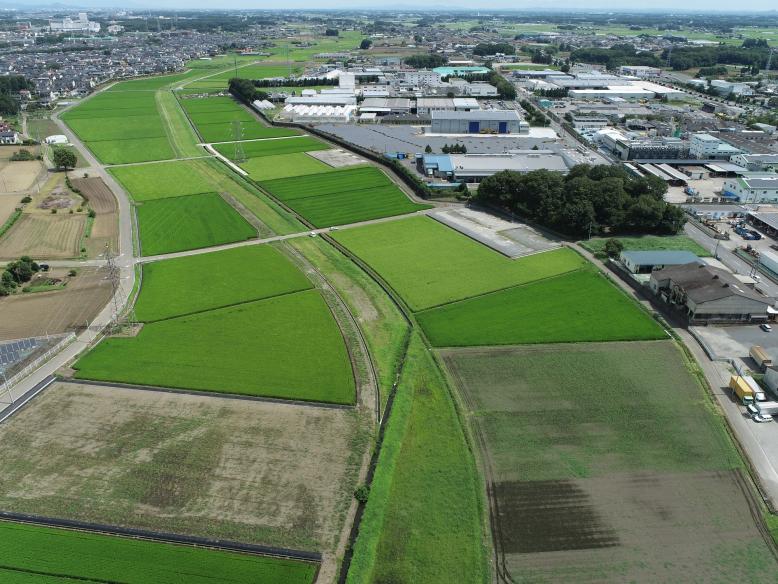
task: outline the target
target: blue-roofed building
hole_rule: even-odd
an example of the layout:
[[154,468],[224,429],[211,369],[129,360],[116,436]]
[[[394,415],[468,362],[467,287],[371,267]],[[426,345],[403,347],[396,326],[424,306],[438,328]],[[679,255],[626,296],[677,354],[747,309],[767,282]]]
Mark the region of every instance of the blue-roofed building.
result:
[[670,266],[682,265],[700,261],[697,255],[688,251],[677,250],[670,251],[660,250],[658,251],[622,251],[620,255],[620,261],[627,269],[631,274],[650,273],[655,270]]
[[444,178],[453,177],[454,165],[450,155],[445,154],[441,155],[429,154],[424,154],[422,161],[423,165],[423,171],[426,175]]

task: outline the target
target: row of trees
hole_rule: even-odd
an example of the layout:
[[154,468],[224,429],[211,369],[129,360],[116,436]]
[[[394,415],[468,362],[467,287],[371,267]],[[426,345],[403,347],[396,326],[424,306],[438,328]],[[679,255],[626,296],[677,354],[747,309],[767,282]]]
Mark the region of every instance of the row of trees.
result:
[[537,108],[533,104],[527,100],[521,100],[520,104],[527,113],[526,119],[530,126],[545,127],[550,125],[549,119]]
[[248,79],[233,78],[229,80],[228,89],[231,94],[241,101],[247,104],[251,104],[253,101],[266,99],[269,97],[267,93],[256,88],[253,81]]
[[570,236],[579,237],[589,234],[617,233],[652,234],[676,234],[686,221],[682,210],[665,202],[663,197],[668,188],[665,182],[653,176],[638,178],[631,176],[621,167],[605,165],[577,165],[566,176],[547,170],[538,170],[523,174],[510,171],[503,171],[485,179],[479,186],[475,200],[518,214]]
[[[765,68],[769,55],[769,48],[765,45],[744,42],[744,46],[738,47],[723,45],[708,47],[684,47],[674,48],[669,56],[669,63],[674,70],[683,70],[700,67],[712,67],[718,65],[736,65],[752,67],[759,69]],[[662,52],[662,61],[668,60],[668,50]]]
[[512,44],[503,42],[501,43],[479,43],[473,50],[473,55],[486,56],[500,54],[511,55],[515,54],[515,48]]
[[404,63],[409,66],[419,69],[431,69],[445,65],[447,61],[446,57],[433,53],[429,53],[423,54],[412,55],[404,59]]
[[0,276],[0,296],[8,296],[19,286],[31,280],[32,276],[40,270],[40,266],[28,256],[23,256],[19,259],[8,263]]
[[607,69],[615,69],[623,65],[640,65],[658,67],[664,64],[657,56],[649,52],[638,52],[632,44],[628,43],[615,44],[609,48],[602,48],[590,47],[577,49],[571,52],[570,59],[572,62],[583,63],[590,63],[606,65]]

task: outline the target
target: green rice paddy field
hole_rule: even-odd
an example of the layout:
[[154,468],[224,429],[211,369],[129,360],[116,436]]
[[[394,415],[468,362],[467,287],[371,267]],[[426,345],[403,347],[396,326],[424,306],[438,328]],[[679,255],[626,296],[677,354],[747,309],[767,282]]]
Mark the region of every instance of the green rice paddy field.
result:
[[142,202],[171,197],[177,197],[214,191],[206,177],[199,172],[196,161],[171,161],[152,164],[120,167],[109,169],[113,175],[129,193],[134,201]]
[[[242,142],[240,144],[243,154],[247,158],[252,158],[322,150],[329,149],[328,145],[314,138],[305,136],[291,138]],[[235,155],[236,143],[220,144],[215,147],[216,150],[231,160],[235,160]]]
[[105,164],[119,164],[143,162],[174,158],[175,154],[166,134],[164,125],[159,113],[153,91],[126,91],[125,87],[132,82],[122,82],[113,86],[112,90],[99,93],[63,114],[62,118],[88,147],[97,158]]
[[324,173],[333,172],[335,169],[303,152],[294,152],[296,153],[265,156],[251,158],[238,165],[249,173],[249,177],[255,181],[261,183],[278,179],[316,175],[320,175]]
[[432,344],[438,347],[452,346],[501,345],[603,341],[646,340],[668,338],[663,329],[632,300],[593,268],[588,267],[571,273],[456,302],[418,313],[418,320]]
[[78,581],[101,582],[121,582],[125,584],[209,584],[214,582],[214,575],[218,574],[218,582],[234,584],[311,584],[318,568],[315,564],[290,560],[211,550],[200,547],[178,545],[6,522],[0,522],[0,544],[4,551],[0,579],[5,584],[61,584]]
[[[219,96],[219,97],[183,99],[179,101],[205,142],[225,142],[238,139],[245,140],[294,136],[299,134],[297,130],[284,128],[276,128],[264,125],[249,112],[232,98]],[[238,128],[234,127],[237,121]]]
[[219,195],[215,193],[198,194],[147,201],[136,208],[142,254],[148,256],[171,253],[240,241],[257,237],[257,232],[236,210]]
[[135,306],[136,316],[141,322],[151,322],[281,295],[312,288],[310,281],[276,249],[269,245],[257,245],[143,264],[141,293]]
[[345,230],[333,235],[335,239],[348,248],[388,282],[414,311],[418,311],[474,296],[578,270],[587,263],[584,259],[570,249],[562,249],[512,260],[425,216],[407,219]]
[[327,305],[317,290],[309,290],[146,324],[134,338],[107,338],[75,364],[77,378],[255,396],[349,404],[355,401],[355,385],[348,354],[339,329]]
[[309,176],[266,181],[262,183],[263,187],[317,227],[345,224],[414,212],[428,208],[430,206],[413,202],[380,170],[371,166],[365,166]]
[[[227,88],[229,79],[236,76],[236,72],[233,68],[229,70],[203,79],[196,80],[186,85],[181,92],[183,94],[216,93]],[[276,77],[288,77],[290,70],[289,65],[259,64],[246,64],[237,68],[237,76],[241,78],[252,79],[260,79]],[[299,67],[292,68],[293,73],[299,72]]]

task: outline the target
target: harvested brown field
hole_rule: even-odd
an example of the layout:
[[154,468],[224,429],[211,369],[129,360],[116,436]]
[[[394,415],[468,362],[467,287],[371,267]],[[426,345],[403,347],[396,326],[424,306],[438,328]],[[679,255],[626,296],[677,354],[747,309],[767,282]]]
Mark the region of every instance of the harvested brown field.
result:
[[89,206],[96,214],[90,236],[85,242],[88,256],[95,257],[103,253],[107,243],[114,252],[118,247],[118,208],[115,196],[109,188],[100,177],[70,179],[74,188],[78,189],[88,202]]
[[21,205],[21,196],[14,194],[0,194],[0,225],[1,227],[17,207]]
[[80,253],[80,244],[86,222],[86,214],[34,214],[24,213],[7,233],[0,240],[0,259],[8,260],[17,258],[23,255],[28,255],[36,259],[64,259],[78,257]]
[[0,192],[9,193],[23,192],[32,188],[37,178],[45,171],[41,161],[33,160],[35,161],[28,161],[8,162],[1,165],[0,170]]
[[80,191],[83,197],[87,199],[90,207],[97,215],[104,214],[115,213],[117,209],[116,197],[100,177],[93,177],[91,178],[83,178],[71,179],[71,185]]
[[[112,288],[103,271],[93,268],[84,268],[79,271],[77,276],[71,279],[65,289],[27,294],[22,293],[0,299],[0,340],[7,340],[69,332],[82,328],[95,317],[111,298]],[[54,269],[49,273],[53,277],[64,277],[67,271]]]
[[0,460],[0,509],[299,549],[330,551],[335,548],[352,494],[366,442],[357,411],[76,384],[57,382],[0,429],[4,453]]

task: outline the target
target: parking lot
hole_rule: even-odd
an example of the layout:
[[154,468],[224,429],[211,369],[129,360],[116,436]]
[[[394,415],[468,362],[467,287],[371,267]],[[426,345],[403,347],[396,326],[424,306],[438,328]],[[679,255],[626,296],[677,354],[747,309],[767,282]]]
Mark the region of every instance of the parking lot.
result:
[[729,359],[740,360],[749,367],[754,367],[753,363],[749,356],[749,351],[752,346],[759,345],[763,347],[769,355],[778,357],[778,328],[774,328],[773,332],[766,332],[762,330],[755,324],[748,325],[728,326],[710,326],[690,327],[690,329],[703,339],[705,343],[717,359]]

